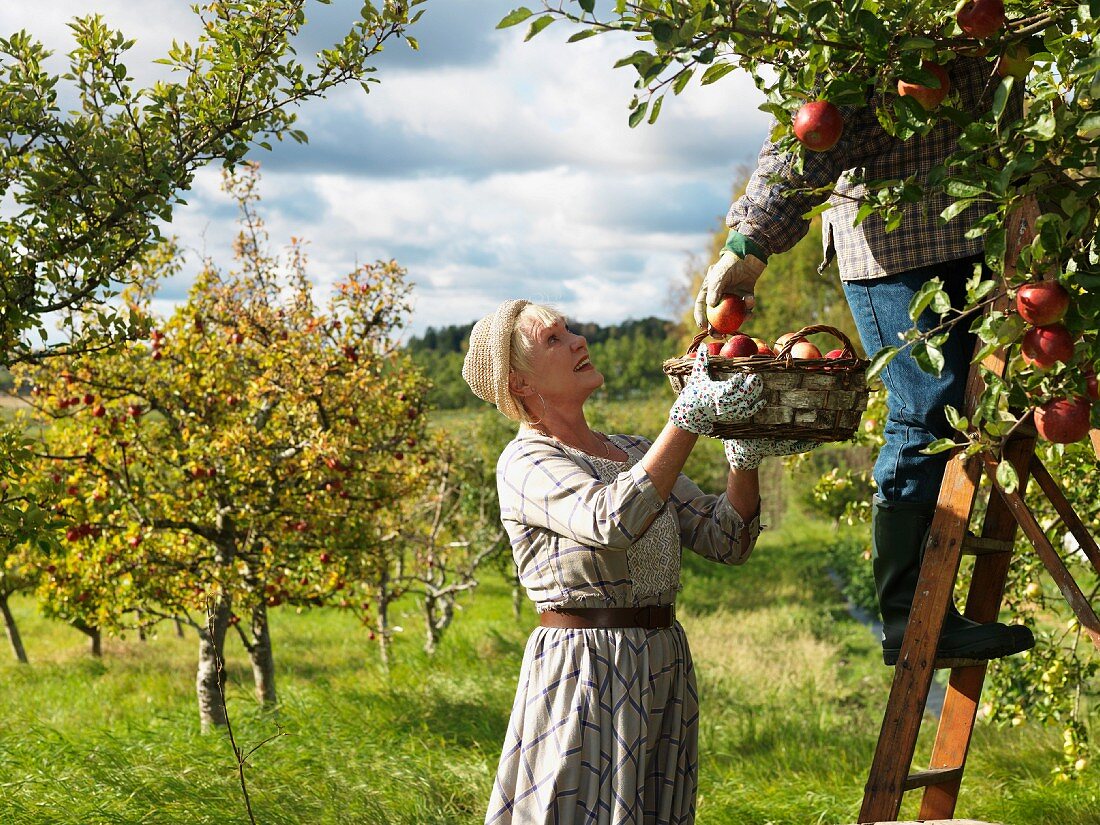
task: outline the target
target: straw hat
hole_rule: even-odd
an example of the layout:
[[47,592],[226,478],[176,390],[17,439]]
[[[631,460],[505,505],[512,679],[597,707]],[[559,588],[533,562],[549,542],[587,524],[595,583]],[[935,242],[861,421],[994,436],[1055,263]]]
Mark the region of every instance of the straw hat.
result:
[[511,356],[511,340],[516,318],[530,302],[526,300],[510,300],[502,303],[493,314],[487,316],[476,323],[471,332],[469,348],[464,360],[462,376],[478,397],[493,404],[508,418],[518,421],[522,420],[522,412],[509,391],[509,376]]

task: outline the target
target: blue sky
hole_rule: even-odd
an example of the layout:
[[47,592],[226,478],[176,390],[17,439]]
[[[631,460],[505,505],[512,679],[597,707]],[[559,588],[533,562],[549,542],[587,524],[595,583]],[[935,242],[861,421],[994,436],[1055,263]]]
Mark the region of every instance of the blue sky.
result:
[[[755,108],[763,101],[747,76],[736,72],[709,88],[692,84],[681,97],[667,100],[658,124],[630,130],[626,123],[634,70],[612,68],[614,61],[635,47],[631,39],[600,37],[566,45],[571,29],[559,22],[525,44],[523,26],[497,31],[495,23],[522,0],[428,0],[424,17],[411,33],[421,41],[418,53],[397,42],[380,59],[377,85],[368,96],[355,85],[300,109],[300,124],[311,137],[308,146],[285,144],[252,155],[263,167],[264,214],[273,241],[280,245],[292,235],[309,240],[311,271],[321,290],[359,262],[394,257],[408,269],[415,301],[410,331],[475,320],[506,298],[524,297],[553,303],[577,319],[607,323],[650,315],[671,316],[669,296],[692,256],[705,254],[709,235],[724,216],[737,167],[752,163],[766,131],[766,117]],[[165,53],[173,38],[191,37],[197,28],[187,0],[54,0],[37,4],[2,4],[0,30],[5,35],[24,28],[62,55],[72,47],[66,22],[94,10],[137,42],[127,65],[139,84],[161,75],[152,61]],[[219,170],[203,170],[170,227],[188,253],[188,264],[162,294],[163,311],[184,296],[202,253],[228,264],[236,213],[221,190]],[[316,52],[361,3],[336,0],[329,6],[310,4],[299,53]]]

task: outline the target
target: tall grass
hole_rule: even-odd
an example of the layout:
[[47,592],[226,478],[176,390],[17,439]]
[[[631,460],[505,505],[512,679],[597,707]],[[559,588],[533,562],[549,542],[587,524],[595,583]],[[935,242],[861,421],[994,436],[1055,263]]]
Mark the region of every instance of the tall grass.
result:
[[[388,673],[354,617],[335,610],[272,611],[281,704],[276,714],[263,714],[250,694],[251,679],[242,650],[230,643],[228,700],[239,743],[247,748],[282,728],[286,733],[253,755],[247,778],[259,823],[406,823],[410,825],[476,823],[482,818],[509,712],[524,642],[535,620],[531,609],[513,618],[508,583],[493,577],[468,598],[435,658],[422,654],[415,604],[403,605],[394,621],[407,624]],[[697,663],[702,703],[699,822],[746,825],[855,822],[891,674],[881,666],[875,639],[849,616],[824,571],[830,529],[791,518],[781,528],[765,533],[752,560],[738,569],[712,565],[688,555],[680,604]],[[246,821],[232,755],[223,736],[199,734],[194,702],[195,639],[164,631],[155,639],[107,640],[102,661],[88,659],[81,634],[36,616],[29,601],[15,602],[32,663],[28,668],[5,661],[0,668],[0,823],[222,823]],[[977,728],[958,814],[1013,825],[1094,825],[1100,822],[1100,791],[1092,779],[1055,783],[1049,773],[1062,747],[1056,733],[1027,726],[1009,729]],[[902,812],[915,817],[915,797]]]

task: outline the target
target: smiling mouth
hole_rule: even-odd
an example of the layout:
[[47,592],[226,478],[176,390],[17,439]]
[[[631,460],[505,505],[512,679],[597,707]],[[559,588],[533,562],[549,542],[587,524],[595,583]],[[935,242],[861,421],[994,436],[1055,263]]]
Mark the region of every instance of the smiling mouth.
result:
[[589,358],[585,357],[574,369],[574,372],[577,372],[592,366]]

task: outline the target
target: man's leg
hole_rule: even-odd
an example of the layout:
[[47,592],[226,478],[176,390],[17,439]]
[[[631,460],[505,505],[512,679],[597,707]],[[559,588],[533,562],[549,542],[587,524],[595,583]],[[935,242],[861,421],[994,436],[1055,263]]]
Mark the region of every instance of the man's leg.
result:
[[[916,585],[924,546],[946,464],[947,454],[925,455],[920,452],[935,439],[952,436],[944,411],[946,404],[961,409],[974,341],[965,324],[955,325],[942,349],[945,364],[939,377],[923,371],[906,348],[881,373],[887,392],[888,417],[885,426],[885,443],[875,463],[874,476],[878,490],[872,509],[873,568],[883,625],[883,653],[886,664],[896,664]],[[913,326],[908,314],[909,301],[926,281],[939,275],[956,308],[965,304],[965,281],[972,274],[974,260],[962,260],[871,281],[845,283],[844,288],[866,351],[871,355],[885,345],[901,345],[898,335]],[[1028,628],[994,623],[983,626],[962,617],[953,606],[946,619],[938,649],[939,656],[993,659],[1030,648],[1035,643]],[[926,311],[918,321],[918,327],[927,331],[940,323],[938,316]]]

